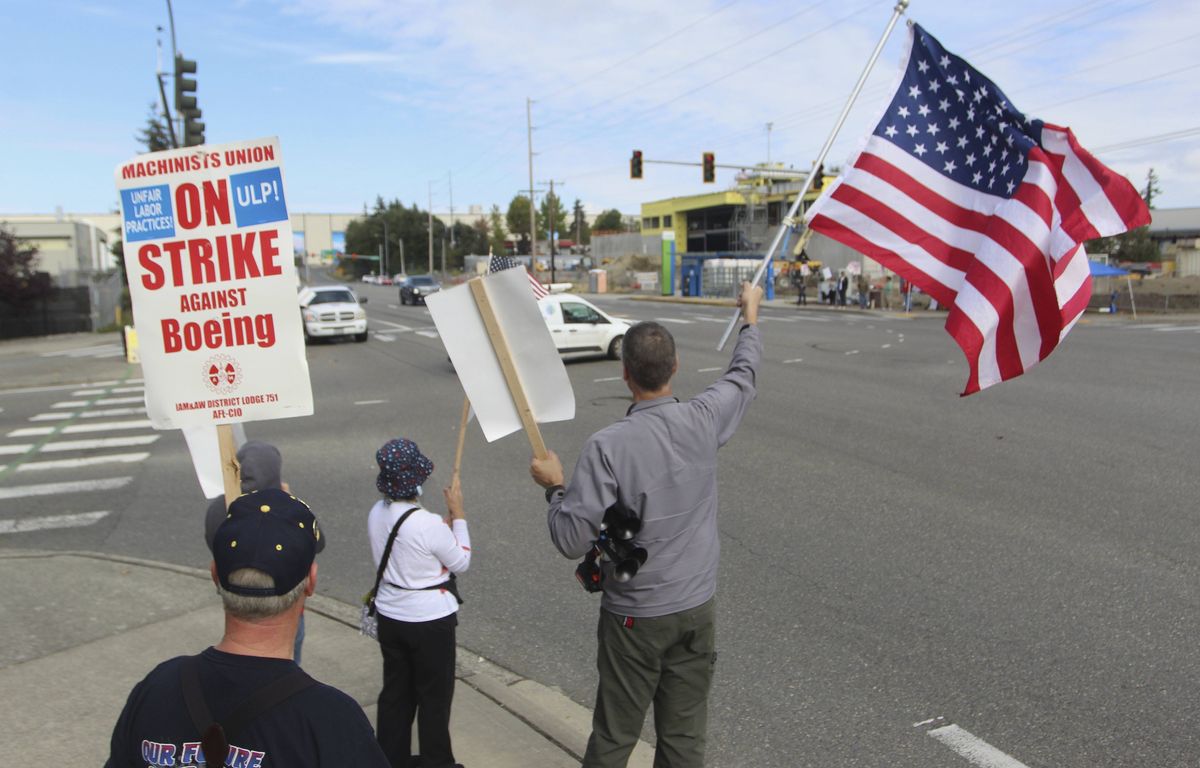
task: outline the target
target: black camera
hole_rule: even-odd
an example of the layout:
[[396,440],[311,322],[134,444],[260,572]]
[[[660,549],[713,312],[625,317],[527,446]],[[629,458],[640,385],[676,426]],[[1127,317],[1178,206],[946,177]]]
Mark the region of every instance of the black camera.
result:
[[591,549],[576,569],[576,577],[587,592],[599,592],[604,590],[604,573],[600,561],[612,562],[612,578],[621,583],[629,581],[646,561],[647,553],[645,549],[634,545],[632,539],[641,529],[641,521],[635,514],[618,501],[607,509],[600,527],[600,532]]

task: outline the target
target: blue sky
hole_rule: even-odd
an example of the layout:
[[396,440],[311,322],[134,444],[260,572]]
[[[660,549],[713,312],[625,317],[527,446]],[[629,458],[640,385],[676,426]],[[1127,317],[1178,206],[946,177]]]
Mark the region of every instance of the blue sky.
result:
[[[528,182],[525,99],[533,97],[535,184],[555,179],[568,203],[578,197],[591,212],[611,207],[635,214],[641,201],[713,190],[700,181],[700,169],[647,164],[643,182],[628,179],[629,152],[640,148],[648,160],[699,161],[702,152],[713,151],[718,163],[750,164],[767,160],[770,121],[770,158],[807,169],[890,16],[893,0],[423,0],[173,0],[179,49],[198,63],[199,98],[210,143],[279,135],[291,211],[356,212],[381,195],[441,211],[454,207],[506,205]],[[913,0],[908,15],[994,80],[1027,115],[1073,128],[1082,143],[1140,187],[1152,166],[1163,189],[1157,207],[1200,206],[1200,4],[1190,0],[1006,0]],[[5,62],[0,77],[0,213],[110,210],[116,207],[112,168],[140,151],[134,137],[155,100],[156,26],[168,27],[165,0],[45,0],[5,5]],[[906,34],[900,25],[831,152],[829,165],[841,165],[874,122],[888,94]],[[734,172],[721,169],[716,187],[732,185]],[[164,67],[170,68],[170,37],[164,32]]]

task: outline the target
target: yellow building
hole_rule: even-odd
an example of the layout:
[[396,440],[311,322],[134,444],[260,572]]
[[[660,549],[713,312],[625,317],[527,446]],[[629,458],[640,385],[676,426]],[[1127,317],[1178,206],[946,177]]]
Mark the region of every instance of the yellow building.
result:
[[[743,175],[737,188],[696,195],[677,197],[643,203],[641,207],[641,232],[643,236],[657,237],[667,230],[674,230],[677,253],[710,253],[740,251],[761,253],[766,250],[800,189],[801,182],[794,179],[784,180],[757,171]],[[811,191],[806,197],[809,204],[817,198],[819,192]]]

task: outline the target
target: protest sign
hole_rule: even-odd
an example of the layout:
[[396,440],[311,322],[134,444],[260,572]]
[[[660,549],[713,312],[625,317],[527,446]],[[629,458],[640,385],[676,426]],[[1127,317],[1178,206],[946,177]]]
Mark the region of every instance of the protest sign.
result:
[[291,249],[293,237],[285,203],[283,169],[278,140],[273,138],[144,154],[117,167],[115,174],[122,210],[125,263],[145,381],[147,413],[155,428],[164,429],[310,415],[313,409],[300,314],[296,298],[297,278]]
[[[536,450],[536,424],[573,419],[575,411],[573,391],[564,366],[532,294],[524,269],[507,269],[428,296],[426,304],[486,438],[490,442],[525,427]],[[482,290],[485,306],[481,306],[477,292]],[[495,322],[489,330],[488,315],[494,316]]]

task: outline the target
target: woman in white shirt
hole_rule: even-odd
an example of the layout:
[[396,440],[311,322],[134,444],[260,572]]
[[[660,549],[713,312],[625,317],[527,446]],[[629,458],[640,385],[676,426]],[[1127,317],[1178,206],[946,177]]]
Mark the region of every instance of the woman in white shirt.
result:
[[[435,468],[410,439],[390,440],[375,453],[380,470],[376,484],[383,498],[372,507],[367,522],[374,563],[378,566],[393,530],[396,534],[376,597],[384,680],[378,703],[376,735],[393,768],[406,768],[418,764],[425,768],[463,768],[454,760],[449,732],[450,711],[454,688],[458,599],[454,575],[467,570],[470,562],[470,543],[458,478],[443,490],[449,515],[445,519],[421,506],[422,485]],[[414,717],[417,721],[420,750],[419,764],[412,754],[411,734]]]

